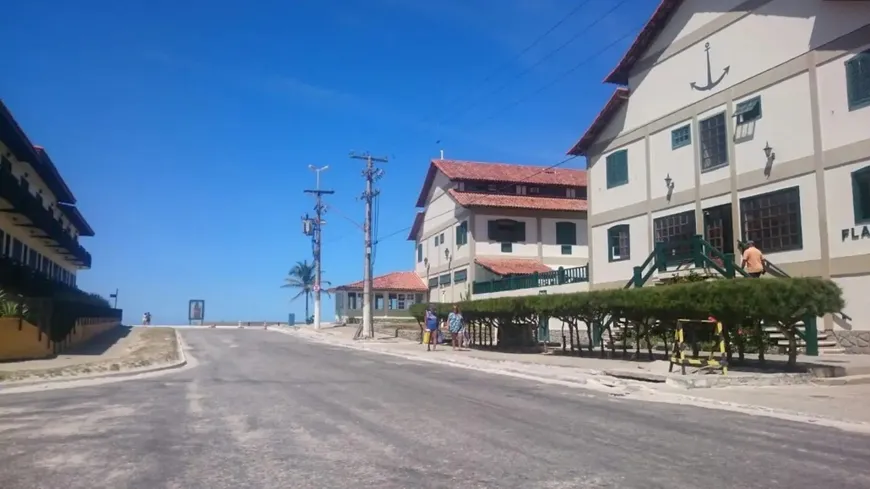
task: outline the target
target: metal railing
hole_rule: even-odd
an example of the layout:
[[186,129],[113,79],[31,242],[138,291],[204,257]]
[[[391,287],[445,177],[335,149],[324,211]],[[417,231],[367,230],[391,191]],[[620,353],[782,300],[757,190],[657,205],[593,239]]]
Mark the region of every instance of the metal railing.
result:
[[588,265],[564,269],[563,267],[549,272],[510,276],[505,278],[483,282],[475,282],[471,288],[474,295],[516,290],[554,286],[577,283],[588,282]]

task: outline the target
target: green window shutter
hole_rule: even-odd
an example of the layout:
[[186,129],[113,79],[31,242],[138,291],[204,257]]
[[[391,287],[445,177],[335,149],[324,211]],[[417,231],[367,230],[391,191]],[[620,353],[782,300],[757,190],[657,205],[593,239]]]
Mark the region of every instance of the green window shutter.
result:
[[423,258],[423,253],[422,244],[418,244],[417,247],[417,263],[422,262]]
[[576,224],[572,222],[556,222],[556,243],[560,245],[577,245],[577,235]]
[[845,63],[846,71],[847,91],[849,110],[855,110],[870,105],[870,51],[866,51],[857,55]]
[[851,173],[852,187],[853,211],[854,212],[855,224],[865,224],[870,222],[870,166],[855,171]]
[[456,227],[456,245],[458,246],[467,244],[467,221],[465,221]]
[[623,185],[628,183],[628,167],[627,150],[620,150],[609,155],[606,159],[607,187],[611,188]]
[[526,242],[526,227],[525,222],[516,222],[514,230],[514,242]]
[[488,223],[488,239],[491,241],[498,241],[498,228],[497,221],[491,220]]

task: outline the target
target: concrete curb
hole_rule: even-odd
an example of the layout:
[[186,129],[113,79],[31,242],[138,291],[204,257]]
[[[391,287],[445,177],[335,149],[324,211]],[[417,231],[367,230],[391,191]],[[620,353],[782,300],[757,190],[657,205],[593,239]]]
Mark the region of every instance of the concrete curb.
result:
[[176,337],[176,347],[178,360],[165,364],[156,365],[123,371],[80,375],[48,379],[34,380],[26,380],[6,382],[0,382],[0,395],[6,389],[47,385],[54,385],[83,380],[95,380],[109,378],[113,378],[134,377],[142,374],[159,372],[167,370],[177,369],[186,366],[188,362],[183,346],[183,341],[179,332],[174,330]]

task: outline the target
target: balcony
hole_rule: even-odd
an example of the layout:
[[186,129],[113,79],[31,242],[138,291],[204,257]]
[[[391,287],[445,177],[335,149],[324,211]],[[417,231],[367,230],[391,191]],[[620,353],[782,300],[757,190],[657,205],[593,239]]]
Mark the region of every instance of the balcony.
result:
[[588,266],[562,268],[548,272],[513,276],[501,279],[484,282],[475,282],[472,289],[473,295],[528,289],[542,288],[570,284],[588,282]]
[[4,211],[20,215],[25,218],[29,223],[17,223],[23,227],[28,227],[43,233],[43,236],[34,236],[37,238],[50,240],[57,244],[52,246],[57,249],[61,255],[65,255],[75,263],[90,269],[92,261],[91,256],[63,227],[50,211],[43,206],[41,199],[33,195],[22,187],[21,182],[12,174],[7,161],[0,165],[0,197],[12,204],[12,209]]

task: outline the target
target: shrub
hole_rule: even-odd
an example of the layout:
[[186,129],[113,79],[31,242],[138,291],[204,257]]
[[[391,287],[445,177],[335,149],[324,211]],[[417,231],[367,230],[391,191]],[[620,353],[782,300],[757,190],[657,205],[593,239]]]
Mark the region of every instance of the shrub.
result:
[[[832,281],[815,278],[780,278],[776,279],[747,279],[692,281],[667,286],[486,299],[458,303],[466,322],[490,326],[536,325],[539,317],[557,318],[568,324],[572,335],[581,321],[588,325],[601,324],[612,335],[611,325],[614,320],[626,326],[635,343],[635,349],[639,354],[641,341],[646,341],[648,352],[652,356],[652,337],[659,336],[667,342],[678,319],[706,319],[712,315],[737,336],[737,329],[744,325],[741,341],[759,345],[764,343],[760,329],[753,326],[761,322],[778,325],[793,343],[790,349],[790,363],[794,363],[797,352],[794,337],[797,331],[796,324],[807,318],[841,311],[844,306],[841,289]],[[410,314],[422,323],[427,304],[416,304],[411,307]],[[453,304],[434,304],[439,318],[446,318]],[[591,328],[587,328],[591,348]],[[627,348],[624,337],[623,352]]]

